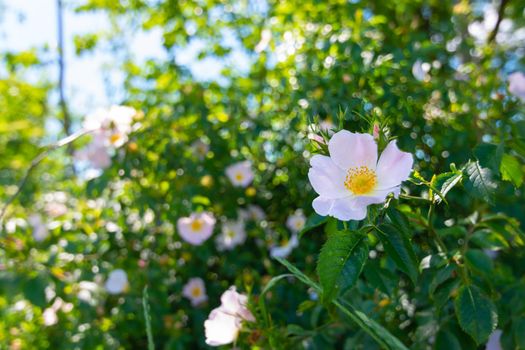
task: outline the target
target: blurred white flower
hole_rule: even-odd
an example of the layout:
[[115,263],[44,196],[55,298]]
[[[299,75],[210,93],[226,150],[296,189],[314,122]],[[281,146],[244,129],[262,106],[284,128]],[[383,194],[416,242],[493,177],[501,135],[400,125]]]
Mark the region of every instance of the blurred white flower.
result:
[[287,218],[286,225],[292,232],[298,232],[302,230],[303,229],[306,222],[306,218],[302,210],[298,209],[291,215]]
[[280,245],[276,245],[270,248],[270,256],[273,258],[277,257],[282,258],[286,258],[292,251],[294,249],[298,246],[298,242],[299,243],[297,234],[294,233],[289,240]]
[[226,313],[220,307],[212,310],[208,318],[204,323],[206,339],[206,344],[213,346],[219,346],[229,344],[235,342],[241,328],[241,322],[236,316]]
[[221,229],[222,231],[220,235],[218,236],[216,241],[218,250],[220,251],[227,250],[232,250],[236,246],[243,243],[246,239],[246,234],[243,220],[232,221],[234,220],[228,220],[223,224]]
[[95,305],[96,304],[95,295],[100,289],[99,285],[93,282],[89,281],[82,281],[78,283],[78,287],[79,289],[77,293],[77,298],[91,305]]
[[497,329],[492,332],[486,345],[486,350],[502,350],[502,348],[500,340],[502,333],[501,329]]
[[32,228],[32,232],[34,240],[38,242],[42,241],[48,237],[49,233],[45,223],[43,221],[41,216],[37,214],[32,214],[28,219],[28,221]]
[[268,46],[272,38],[272,32],[268,29],[263,29],[261,33],[261,38],[258,44],[255,46],[254,50],[257,54],[265,50]]
[[255,318],[247,307],[247,303],[248,299],[245,295],[237,293],[235,286],[231,286],[221,297],[221,306],[212,310],[208,318],[204,323],[206,339],[206,343],[211,346],[219,346],[235,342],[242,327],[242,322],[247,321],[254,322]]
[[254,175],[252,168],[251,162],[247,161],[241,161],[231,165],[226,168],[226,174],[234,186],[241,187],[246,187],[253,181]]
[[109,274],[108,278],[105,283],[105,288],[109,294],[119,294],[125,291],[128,287],[128,280],[127,275],[125,271],[121,269],[116,269]]
[[212,234],[216,220],[212,214],[208,212],[203,212],[199,213],[193,213],[188,217],[183,217],[178,219],[177,224],[177,228],[182,239],[189,243],[193,245],[200,245],[206,241]]
[[521,72],[515,72],[508,76],[509,86],[509,92],[518,97],[524,102],[525,102],[525,75]]
[[256,205],[248,205],[246,209],[239,209],[239,218],[242,220],[247,220],[260,221],[265,219],[266,215],[264,211],[260,206]]
[[67,213],[68,209],[66,205],[62,203],[56,202],[49,202],[45,204],[44,209],[47,215],[53,218],[55,218],[63,215]]
[[137,114],[136,110],[130,107],[124,106],[113,106],[108,109],[99,109],[92,114],[87,116],[83,124],[84,130],[92,130],[105,139],[105,145],[108,146],[120,147],[127,141],[128,135],[132,130],[133,119]]
[[194,155],[201,160],[205,158],[209,151],[209,145],[200,139],[194,141],[191,146],[191,150]]
[[206,291],[205,287],[204,282],[201,278],[195,277],[197,278],[192,278],[184,285],[182,295],[190,300],[192,305],[196,306],[206,301],[207,299]]
[[377,162],[378,154],[377,145],[372,136],[368,134],[352,133],[343,129],[331,137],[328,147],[330,156],[314,155],[311,160],[311,167],[308,175],[311,185],[319,195],[312,203],[314,210],[320,215],[329,215],[343,221],[352,220],[360,220],[365,219],[368,205],[383,203],[389,193],[393,192],[395,196],[399,195],[401,182],[407,180],[412,170],[413,158],[411,154],[399,150],[395,140],[389,143]]
[[473,36],[478,43],[484,43],[488,37],[495,27],[498,19],[498,15],[497,11],[493,5],[487,5],[484,9],[483,17],[482,21],[475,21],[468,25],[468,30],[469,34]]
[[58,318],[56,312],[53,307],[51,307],[45,309],[42,315],[44,321],[44,325],[47,326],[51,326],[56,324],[57,322],[58,324]]
[[423,81],[428,80],[429,76],[428,75],[428,71],[429,73],[431,67],[430,63],[424,62],[418,59],[413,65],[412,68],[412,73],[415,78],[419,81]]
[[324,132],[328,134],[328,135],[332,135],[334,132],[335,126],[331,120],[327,119],[326,120],[322,120],[318,125],[312,123],[308,127],[309,132],[308,133],[308,139],[312,140],[320,144],[324,145],[325,143],[324,139],[320,134],[320,132]]
[[94,136],[90,143],[80,150],[77,150],[74,154],[74,160],[82,162],[88,162],[93,168],[98,169],[105,169],[111,165],[111,159],[110,152],[109,148],[105,145],[103,137],[99,134]]

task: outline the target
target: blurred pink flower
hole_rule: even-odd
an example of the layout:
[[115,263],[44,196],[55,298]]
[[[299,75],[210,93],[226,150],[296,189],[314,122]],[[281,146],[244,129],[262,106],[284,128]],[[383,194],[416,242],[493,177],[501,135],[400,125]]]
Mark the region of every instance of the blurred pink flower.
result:
[[221,306],[212,310],[208,318],[204,323],[206,339],[206,343],[211,346],[219,346],[235,342],[242,327],[242,322],[247,321],[254,322],[255,318],[247,307],[248,298],[245,295],[237,293],[235,286],[231,286],[221,297]]
[[28,221],[32,228],[32,232],[34,240],[38,242],[45,240],[48,236],[49,232],[46,225],[39,214],[32,214],[28,219]]
[[521,72],[515,72],[508,76],[509,86],[509,92],[518,97],[523,101],[525,102],[525,75]]
[[195,277],[197,278],[192,278],[184,285],[182,295],[190,300],[192,305],[196,306],[206,301],[207,299],[206,291],[205,287],[204,282],[201,278]]
[[229,179],[234,186],[239,187],[246,187],[253,181],[254,175],[251,162],[247,161],[241,161],[231,165],[226,168],[226,174]]
[[110,294],[119,294],[125,291],[128,287],[128,280],[127,275],[125,271],[121,269],[116,269],[111,272],[108,277],[105,284],[106,291]]
[[270,256],[274,258],[276,257],[285,258],[299,245],[299,241],[297,235],[298,234],[292,234],[291,238],[283,244],[281,245],[276,245],[270,248]]
[[207,212],[200,213],[193,213],[188,217],[183,217],[178,219],[177,224],[177,228],[182,239],[189,243],[193,245],[200,245],[203,243],[212,235],[216,220],[212,214]]
[[217,242],[216,240],[218,250],[222,251],[225,250],[232,250],[236,246],[242,244],[246,239],[246,234],[244,224],[242,220],[235,221],[229,220],[222,225],[222,230],[221,234],[217,238]]
[[286,225],[292,232],[298,232],[302,230],[303,229],[306,222],[306,218],[302,210],[298,209],[291,215],[287,218]]

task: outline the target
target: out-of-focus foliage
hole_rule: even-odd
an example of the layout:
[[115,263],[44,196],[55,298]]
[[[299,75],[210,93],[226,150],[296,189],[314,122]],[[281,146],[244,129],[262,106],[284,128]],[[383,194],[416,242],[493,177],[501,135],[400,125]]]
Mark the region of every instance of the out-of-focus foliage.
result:
[[[142,293],[148,285],[152,333],[157,349],[206,348],[203,324],[211,310],[219,305],[221,293],[233,284],[249,296],[256,323],[247,322],[237,344],[240,348],[377,349],[383,338],[391,336],[412,349],[477,349],[496,328],[503,331],[500,342],[505,349],[525,349],[525,256],[524,252],[525,204],[523,181],[525,157],[525,103],[508,92],[507,76],[514,71],[525,71],[524,2],[414,1],[115,1],[90,0],[75,4],[78,12],[97,11],[108,14],[114,26],[112,33],[95,33],[76,38],[77,53],[110,49],[125,77],[123,103],[142,112],[136,120],[141,125],[112,156],[112,164],[97,177],[83,182],[70,172],[71,161],[64,151],[44,161],[3,218],[1,235],[0,288],[0,347],[66,349],[147,348]],[[308,161],[313,153],[326,153],[325,147],[308,139],[312,120],[357,132],[370,132],[378,125],[380,149],[394,136],[400,148],[415,155],[415,171],[399,198],[371,207],[366,221],[343,224],[333,219],[320,221],[310,206],[315,194],[308,181]],[[39,63],[30,53],[4,55],[8,74],[0,80],[1,201],[6,202],[44,140],[48,85],[29,85],[18,75],[22,67]],[[321,286],[318,291],[291,277],[277,281],[266,294],[260,294],[270,279],[288,271],[270,255],[270,247],[293,237],[286,221],[299,208],[310,218],[289,261]],[[197,81],[186,67],[175,64],[177,55],[195,42],[203,44],[199,59],[213,58],[225,66],[219,81]],[[218,219],[213,236],[200,247],[181,241],[176,220],[206,209]],[[229,251],[218,251],[215,241],[225,220],[236,220],[250,204],[263,208],[266,218],[245,220],[247,241]],[[136,32],[160,29],[167,58],[135,63],[124,42]],[[251,161],[256,178],[247,188],[234,187],[224,173],[227,166],[243,160]],[[204,279],[208,301],[195,307],[182,294],[183,287],[193,276]],[[125,270],[130,285],[123,294],[109,295],[103,285],[113,269]],[[34,240],[28,218],[40,214],[50,234],[43,241]],[[384,327],[375,333],[344,311],[349,305]],[[210,150],[199,154],[195,141],[199,140]],[[248,71],[241,69],[240,59],[249,63]],[[68,210],[56,211],[57,202]]]

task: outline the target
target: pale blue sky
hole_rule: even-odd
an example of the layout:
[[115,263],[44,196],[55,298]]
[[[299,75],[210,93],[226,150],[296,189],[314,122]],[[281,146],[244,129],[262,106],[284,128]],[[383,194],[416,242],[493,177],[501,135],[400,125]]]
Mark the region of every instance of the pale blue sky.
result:
[[[70,9],[65,10],[64,24],[65,32],[66,86],[66,95],[71,109],[76,116],[82,116],[95,109],[120,102],[122,97],[117,88],[107,92],[104,78],[109,78],[117,87],[122,78],[117,70],[110,70],[106,68],[114,62],[113,58],[99,51],[79,57],[75,56],[73,41],[74,35],[104,31],[110,28],[108,18],[101,12],[77,14]],[[57,29],[56,19],[57,13],[56,0],[0,0],[6,10],[3,15],[0,31],[0,51],[19,51],[42,47],[47,44],[50,49],[49,60],[56,61]],[[177,63],[187,65],[198,80],[218,80],[223,64],[218,60],[211,58],[198,62],[195,57],[203,43],[196,42],[177,54]],[[162,44],[162,37],[159,29],[144,33],[131,34],[130,49],[138,63],[152,57],[166,57]],[[27,80],[37,80],[44,77],[53,81],[57,79],[56,65],[52,64],[47,71],[32,72]],[[248,68],[248,59],[240,52],[234,52],[229,60],[238,63],[244,71]],[[56,101],[56,95],[50,98]]]

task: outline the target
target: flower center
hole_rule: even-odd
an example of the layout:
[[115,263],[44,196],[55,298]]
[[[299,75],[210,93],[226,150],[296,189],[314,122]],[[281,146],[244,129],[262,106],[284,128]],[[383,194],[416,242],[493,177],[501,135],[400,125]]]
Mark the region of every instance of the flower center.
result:
[[199,287],[194,287],[191,291],[191,295],[194,297],[199,297],[201,295],[201,291]]
[[203,226],[203,221],[199,219],[196,219],[192,221],[191,226],[191,230],[195,232],[197,232],[201,230]]
[[235,179],[238,181],[242,181],[243,179],[243,174],[239,172],[235,174]]
[[362,166],[349,169],[344,183],[345,187],[349,190],[354,194],[359,195],[370,193],[375,187],[377,183],[377,177],[375,171],[372,170],[365,166]]
[[227,230],[226,232],[226,236],[231,239],[235,237],[235,232],[232,230]]
[[110,143],[113,144],[117,143],[122,137],[122,135],[118,133],[115,133],[110,136]]

